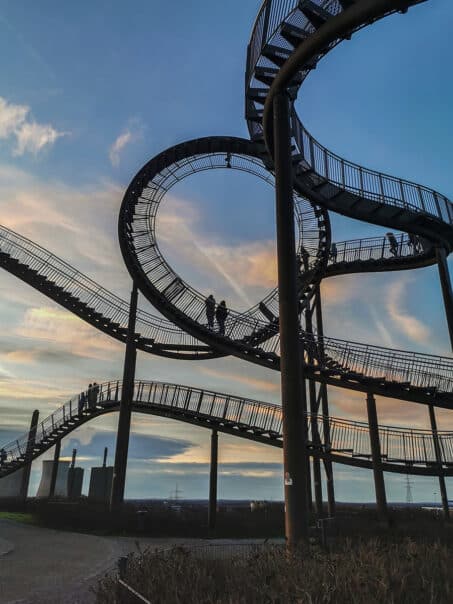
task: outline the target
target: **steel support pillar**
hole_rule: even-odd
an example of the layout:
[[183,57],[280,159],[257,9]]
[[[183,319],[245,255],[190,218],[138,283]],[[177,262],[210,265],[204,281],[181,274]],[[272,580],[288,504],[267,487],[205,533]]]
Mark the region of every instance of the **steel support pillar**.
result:
[[138,291],[136,284],[134,282],[131,294],[127,337],[120,404],[113,477],[112,488],[110,503],[110,509],[115,510],[123,504],[124,498],[129,441],[131,418],[131,404],[133,399],[136,361],[136,357],[137,351],[135,337],[135,329],[137,309]]
[[445,479],[442,467],[442,454],[438,436],[437,424],[434,407],[433,405],[428,405],[432,433],[436,460],[438,466],[439,476],[438,474],[440,492],[444,517],[447,522],[450,521],[450,516],[448,500]]
[[[322,519],[323,515],[322,482],[321,479],[321,466],[319,454],[321,451],[321,441],[318,428],[318,408],[316,386],[314,380],[308,380],[308,385],[311,417],[310,418],[311,436],[312,446],[314,453],[312,457],[313,477],[313,481],[315,500],[315,508],[317,517]],[[314,309],[307,307],[305,311],[305,317],[306,333],[313,334],[312,314]],[[313,356],[308,350],[308,358],[309,362],[313,362]]]
[[445,309],[450,339],[451,346],[453,350],[453,294],[447,260],[447,254],[445,248],[441,247],[436,247],[436,256],[440,280],[441,287]]
[[217,507],[217,486],[218,464],[218,434],[217,430],[212,430],[211,437],[211,450],[210,471],[209,494],[208,521],[208,526],[209,530],[214,530],[216,525]]
[[61,448],[61,440],[57,440],[55,444],[54,455],[53,463],[52,468],[51,478],[48,497],[53,498],[55,493],[55,489],[58,471],[59,460],[60,456]]
[[303,371],[299,328],[297,289],[293,186],[293,172],[291,152],[290,107],[289,97],[286,92],[281,92],[274,98],[273,111],[274,145],[275,149],[276,217],[279,302],[281,385],[283,437],[283,451],[285,506],[285,531],[288,549],[292,550],[308,536],[309,519],[307,490],[307,430],[305,416],[307,405],[305,388],[303,382]]
[[375,398],[371,393],[367,393],[367,408],[370,439],[371,449],[373,468],[377,508],[378,514],[382,520],[388,522],[386,494],[382,463],[380,441]]
[[19,498],[25,501],[27,499],[30,479],[33,451],[35,444],[37,427],[39,418],[39,410],[34,410],[31,421],[27,445],[25,454],[27,462],[23,470],[21,485],[20,489]]
[[[329,453],[331,445],[328,398],[327,387],[326,383],[321,383],[319,387],[320,391],[321,403],[323,419],[323,427],[324,445],[326,453]],[[333,465],[330,459],[327,456],[324,460],[324,467],[326,476],[326,480],[328,505],[328,517],[335,517],[336,510]],[[315,296],[315,301],[316,323],[318,337],[322,339],[324,334],[323,331],[323,320],[320,287],[318,284]],[[323,345],[319,348],[323,356]]]

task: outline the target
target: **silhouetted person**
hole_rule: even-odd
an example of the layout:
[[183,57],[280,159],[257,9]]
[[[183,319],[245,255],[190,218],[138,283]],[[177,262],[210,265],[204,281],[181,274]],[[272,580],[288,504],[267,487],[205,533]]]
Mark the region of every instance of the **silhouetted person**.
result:
[[301,248],[300,256],[302,260],[302,265],[304,269],[304,270],[308,270],[309,266],[309,253],[302,245]]
[[219,334],[224,335],[225,333],[225,323],[228,313],[228,312],[225,301],[223,301],[225,300],[221,301],[216,310],[216,318],[218,325],[219,330]]
[[95,381],[93,384],[93,406],[95,407],[98,401],[100,387],[99,386]]
[[419,249],[419,240],[418,236],[412,233],[408,233],[409,245],[413,248],[413,252],[414,254],[418,253]]
[[7,453],[5,449],[3,447],[0,451],[0,462],[2,465],[6,462],[7,458]]
[[332,262],[336,262],[337,258],[337,248],[335,243],[331,243],[330,252],[329,251],[329,256],[332,261]]
[[88,408],[91,409],[94,407],[93,402],[93,384],[90,383],[88,389],[87,394],[87,398]]
[[214,322],[216,302],[212,294],[206,298],[205,302],[206,312],[206,316],[208,324],[209,329],[213,330],[214,326]]
[[302,271],[302,259],[300,255],[298,254],[296,254],[296,273],[298,277]]
[[83,412],[84,408],[86,407],[87,401],[87,397],[85,393],[83,392],[79,395],[78,412],[79,414]]
[[397,256],[398,254],[398,244],[396,238],[394,234],[390,232],[389,231],[386,235],[389,242],[390,248],[390,252],[393,256]]

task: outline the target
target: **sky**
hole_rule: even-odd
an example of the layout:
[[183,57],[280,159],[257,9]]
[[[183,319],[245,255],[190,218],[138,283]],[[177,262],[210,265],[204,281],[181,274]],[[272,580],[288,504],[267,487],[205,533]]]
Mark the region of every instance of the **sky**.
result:
[[[163,149],[187,139],[211,135],[248,136],[244,116],[243,85],[246,49],[253,21],[261,3],[256,0],[149,2],[145,0],[63,3],[52,0],[2,0],[0,14],[0,223],[35,241],[119,295],[127,298],[131,283],[119,251],[116,232],[118,211],[126,186],[142,165]],[[329,149],[363,165],[431,186],[452,198],[451,158],[453,86],[450,77],[449,35],[453,19],[453,7],[448,0],[435,0],[375,24],[334,49],[306,80],[296,104],[306,126]],[[171,191],[159,217],[159,242],[164,253],[185,280],[241,309],[259,300],[276,283],[273,190],[249,175],[222,172],[193,175]],[[0,439],[6,443],[27,429],[33,408],[45,417],[91,382],[121,377],[124,348],[7,273],[0,274]],[[323,282],[325,332],[330,336],[420,352],[451,355],[436,267],[407,272],[336,277]],[[208,493],[210,432],[172,420],[135,414],[133,420],[126,497],[167,497],[177,484],[184,498],[206,498]],[[139,352],[136,378],[182,383],[278,403],[280,374],[231,358],[199,362],[171,361]],[[282,499],[282,450],[220,435],[219,498]],[[68,457],[76,446],[88,489],[89,467],[101,464],[103,447],[108,445],[112,463],[117,415],[112,413],[87,424],[63,440],[63,456]],[[377,398],[379,418],[383,424],[428,428],[427,410],[421,405]],[[370,501],[374,498],[371,472],[334,466],[338,500]],[[331,415],[365,420],[364,395],[329,387]],[[380,228],[332,215],[333,238],[338,241],[384,233]],[[413,500],[438,499],[438,484],[429,478],[412,478]],[[405,501],[406,476],[386,475],[389,501]],[[30,494],[37,490],[42,458],[33,464]],[[451,411],[438,412],[439,427],[451,430]],[[140,297],[140,306],[151,311],[150,306]]]

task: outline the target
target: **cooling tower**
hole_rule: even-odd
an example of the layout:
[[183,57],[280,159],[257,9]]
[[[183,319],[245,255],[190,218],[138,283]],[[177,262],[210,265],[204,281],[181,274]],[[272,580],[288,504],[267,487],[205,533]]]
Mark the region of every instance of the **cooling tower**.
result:
[[113,467],[106,467],[93,467],[91,470],[89,493],[88,497],[92,500],[107,503],[110,499],[113,476]]
[[[57,476],[56,480],[54,496],[57,497],[67,497],[68,493],[68,473],[70,462],[68,461],[59,461],[58,464]],[[47,460],[42,462],[43,467],[42,470],[42,475],[39,487],[37,492],[36,497],[49,497],[52,472],[54,461],[52,460]]]
[[23,477],[24,470],[20,469],[15,472],[14,473],[0,479],[0,499],[5,498],[16,498],[20,497],[21,493],[20,494]]

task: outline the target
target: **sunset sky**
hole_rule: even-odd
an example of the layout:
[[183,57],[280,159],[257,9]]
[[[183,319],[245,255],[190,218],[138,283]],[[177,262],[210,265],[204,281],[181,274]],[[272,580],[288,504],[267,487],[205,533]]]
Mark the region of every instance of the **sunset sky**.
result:
[[[0,11],[0,223],[37,242],[112,291],[126,298],[131,286],[117,243],[117,215],[124,191],[137,169],[160,151],[183,140],[210,135],[246,136],[243,93],[246,48],[259,0],[149,2],[145,0],[78,2],[3,0]],[[436,0],[389,18],[361,32],[331,52],[305,82],[296,103],[305,124],[324,146],[352,161],[430,186],[453,198],[451,141],[453,136],[450,32],[453,21],[453,6],[449,0]],[[177,186],[166,199],[159,220],[159,243],[180,275],[202,291],[224,297],[231,307],[245,308],[275,286],[273,189],[247,175],[222,171],[195,175]],[[120,378],[124,348],[4,271],[0,273],[0,438],[5,444],[27,429],[33,409],[39,409],[42,419],[91,382]],[[436,267],[416,271],[331,278],[323,284],[325,332],[331,336],[397,348],[451,356]],[[126,497],[167,497],[177,484],[184,498],[207,497],[210,432],[171,420],[134,415]],[[231,358],[201,362],[171,361],[139,352],[136,377],[194,385],[278,403],[280,374]],[[219,498],[282,499],[281,450],[220,435]],[[80,464],[86,468],[100,463],[104,446],[109,446],[112,463],[117,414],[95,420],[62,441],[65,457],[77,445]],[[338,500],[369,501],[374,496],[371,472],[334,467]],[[381,423],[417,427],[429,427],[425,406],[378,398],[378,411]],[[364,395],[330,387],[331,415],[356,419],[365,419]],[[383,229],[332,215],[333,236],[336,241],[385,233]],[[439,487],[434,479],[413,478],[414,500],[434,499]],[[405,500],[405,476],[386,475],[389,500]],[[452,429],[453,412],[438,412],[440,428]],[[31,494],[36,490],[42,462],[33,464]],[[153,311],[141,296],[139,306]],[[446,482],[453,499],[453,481]]]

